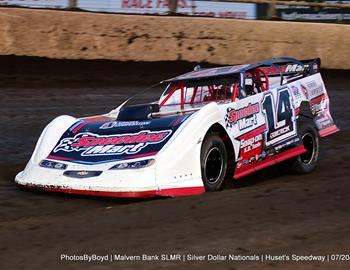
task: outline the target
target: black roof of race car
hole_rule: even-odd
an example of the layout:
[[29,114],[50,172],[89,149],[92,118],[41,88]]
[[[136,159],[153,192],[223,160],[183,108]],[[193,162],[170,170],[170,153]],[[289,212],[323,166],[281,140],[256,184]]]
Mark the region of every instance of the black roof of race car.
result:
[[274,58],[267,60],[254,64],[246,64],[227,66],[211,68],[200,68],[197,70],[192,71],[178,76],[167,80],[162,81],[162,83],[176,82],[183,81],[192,81],[210,79],[222,77],[225,77],[243,72],[244,72],[253,68],[264,66],[273,66],[277,63],[284,63],[289,62],[297,64],[304,65],[302,62],[297,60],[293,58]]
[[239,73],[244,69],[249,66],[251,65],[247,64],[246,64],[244,65],[226,66],[222,67],[208,68],[201,68],[178,76],[164,81],[165,82],[187,81],[193,80],[204,79],[215,78]]

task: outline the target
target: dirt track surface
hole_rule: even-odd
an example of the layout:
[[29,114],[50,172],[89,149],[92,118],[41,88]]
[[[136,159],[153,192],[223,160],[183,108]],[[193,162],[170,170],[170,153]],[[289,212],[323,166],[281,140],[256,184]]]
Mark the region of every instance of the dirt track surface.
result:
[[236,188],[213,193],[190,197],[133,201],[57,195],[19,190],[14,183],[14,175],[24,167],[34,147],[35,142],[44,126],[54,117],[61,114],[83,116],[103,113],[118,105],[126,95],[154,82],[190,70],[191,63],[123,63],[103,61],[60,61],[26,58],[0,57],[0,123],[1,127],[0,188],[0,269],[110,269],[185,269],[349,269],[350,262],[327,263],[313,262],[298,263],[292,262],[216,262],[206,261],[166,262],[117,262],[97,263],[60,261],[61,254],[76,255],[85,254],[125,254],[129,255],[150,254],[189,254],[204,255],[211,254],[234,255],[274,254],[320,255],[350,252],[350,217],[349,213],[350,197],[349,167],[350,153],[350,108],[348,104],[350,97],[348,72],[325,72],[325,83],[328,88],[335,120],[342,131],[322,141],[319,167],[311,175],[293,176],[278,172],[275,168],[267,169],[245,179],[245,183]]

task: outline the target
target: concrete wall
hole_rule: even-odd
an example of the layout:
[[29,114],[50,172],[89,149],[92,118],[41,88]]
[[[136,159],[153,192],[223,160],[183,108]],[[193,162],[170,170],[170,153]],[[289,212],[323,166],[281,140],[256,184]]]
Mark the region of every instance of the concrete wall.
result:
[[285,56],[299,58],[309,58],[320,57],[324,68],[350,69],[350,25],[254,21],[205,18],[167,17],[99,14],[74,12],[5,8],[0,8],[0,55],[14,54],[18,55],[41,56],[52,58],[66,58],[132,60],[153,61],[171,60],[204,61],[220,64],[229,64],[253,62],[268,58]]

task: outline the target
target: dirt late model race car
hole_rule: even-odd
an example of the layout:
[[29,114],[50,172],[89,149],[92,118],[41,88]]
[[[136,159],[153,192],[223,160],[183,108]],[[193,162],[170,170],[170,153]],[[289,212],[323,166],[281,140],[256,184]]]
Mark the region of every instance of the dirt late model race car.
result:
[[147,90],[131,98],[115,109],[104,115],[78,119],[67,115],[57,117],[45,128],[25,169],[17,175],[15,180],[20,186],[39,188],[51,191],[79,194],[120,197],[180,196],[220,190],[230,167],[235,179],[239,179],[258,170],[280,162],[289,170],[295,173],[309,173],[315,168],[319,153],[319,138],[332,134],[339,130],[334,123],[329,111],[329,99],[320,72],[320,59],[299,61],[289,58],[277,58],[254,64],[208,68],[196,67],[193,71],[162,82],[155,88],[162,91],[161,98],[152,96],[153,90]]

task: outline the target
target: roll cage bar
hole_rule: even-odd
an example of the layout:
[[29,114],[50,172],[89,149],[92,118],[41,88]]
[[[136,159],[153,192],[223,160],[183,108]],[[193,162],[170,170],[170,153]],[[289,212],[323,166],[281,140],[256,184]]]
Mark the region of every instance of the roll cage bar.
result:
[[[290,72],[282,71],[281,67],[288,64],[297,65],[302,67],[300,70],[304,71],[305,65],[317,64],[317,71],[319,70],[320,64],[320,58],[300,61],[293,58],[272,58],[253,64],[244,66],[240,69],[230,73],[193,77],[190,76],[184,79],[177,79],[177,77],[167,80],[161,82],[161,84],[168,83],[173,83],[172,88],[165,98],[160,102],[159,106],[160,108],[166,104],[166,103],[175,92],[175,91],[180,89],[180,105],[182,111],[186,104],[194,104],[194,100],[199,88],[196,84],[196,82],[205,81],[211,79],[228,78],[238,74],[239,78],[239,85],[235,82],[232,92],[231,97],[224,99],[234,101],[239,95],[239,91],[241,90],[245,91],[245,82],[247,77],[251,76],[252,78],[255,76],[253,84],[259,86],[260,90],[264,91],[269,89],[269,84],[268,75],[274,74],[274,76],[279,75],[281,78],[280,84],[282,85],[283,81],[283,75],[299,73],[301,71]],[[223,100],[218,97],[218,89],[215,89],[215,86],[208,86],[211,97],[211,101],[216,101]],[[193,86],[194,90],[190,102],[186,102],[185,86],[189,84]],[[307,73],[312,74],[314,70],[308,68]],[[196,66],[195,71],[202,70],[206,69],[201,69]],[[272,71],[267,72],[265,68],[269,67]],[[227,90],[225,87],[225,97]],[[266,78],[263,82],[262,77]]]
[[[166,105],[167,102],[172,96],[176,91],[180,90],[180,102],[179,104],[182,111],[187,103],[189,105],[194,105],[197,103],[200,103],[214,101],[223,101],[234,100],[234,97],[237,96],[238,90],[238,83],[234,83],[232,94],[229,94],[231,90],[229,84],[230,83],[222,84],[224,88],[221,88],[217,85],[213,84],[209,84],[206,86],[208,89],[208,96],[204,95],[203,90],[203,86],[197,85],[185,85],[184,81],[180,81],[173,84],[168,94],[166,94],[165,98],[160,102],[159,106],[160,108]],[[185,86],[193,87],[193,91],[190,94],[190,100],[186,102],[187,92],[187,87],[185,90]],[[199,102],[194,101],[199,93]],[[237,79],[238,82],[238,76]]]
[[[309,60],[301,61],[297,60],[293,58],[270,58],[272,59],[265,60],[248,66],[244,68],[240,71],[240,87],[241,89],[245,89],[245,83],[246,75],[249,74],[249,71],[254,69],[258,69],[264,76],[266,81],[267,81],[266,89],[264,90],[268,89],[268,74],[261,68],[265,67],[269,67],[270,66],[276,69],[281,78],[281,83],[282,85],[283,77],[283,73],[280,69],[281,65],[277,65],[277,63],[290,63],[299,65],[303,67],[304,67],[304,63],[302,63]],[[261,84],[261,78],[259,78],[261,76],[257,76],[260,82]]]

